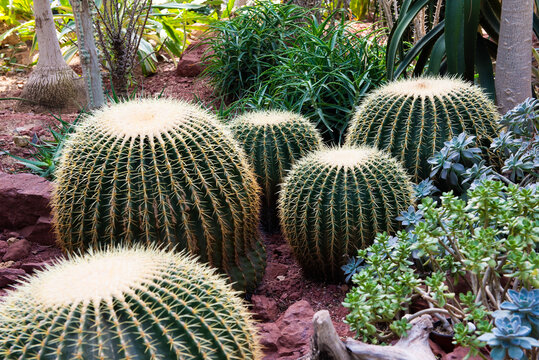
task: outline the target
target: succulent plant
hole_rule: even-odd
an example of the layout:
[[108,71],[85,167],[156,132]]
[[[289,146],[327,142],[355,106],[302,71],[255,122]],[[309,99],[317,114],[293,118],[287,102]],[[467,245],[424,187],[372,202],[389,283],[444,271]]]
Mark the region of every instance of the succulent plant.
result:
[[523,349],[529,350],[535,347],[539,347],[539,340],[528,336],[531,332],[531,328],[527,324],[523,324],[519,316],[508,313],[499,313],[495,320],[496,327],[492,330],[492,333],[487,333],[480,336],[477,340],[485,342],[491,347],[490,357],[494,360],[501,360],[506,359],[506,355],[511,359],[517,360],[528,359],[525,355]]
[[0,356],[5,359],[73,359],[96,360],[115,359],[119,360],[176,359],[261,359],[254,325],[241,300],[221,276],[216,274],[214,269],[199,263],[194,258],[183,253],[175,253],[135,246],[131,249],[111,248],[105,251],[90,251],[85,255],[62,260],[31,277],[11,291],[0,304]]
[[531,333],[534,337],[539,337],[539,289],[528,290],[524,288],[518,292],[512,289],[508,290],[508,295],[511,300],[502,303],[499,307],[503,310],[509,311],[521,317],[523,323],[530,326],[532,330]]
[[414,180],[418,181],[429,177],[430,167],[427,160],[443,147],[445,142],[463,132],[476,137],[476,145],[488,145],[497,134],[499,116],[494,105],[479,88],[453,78],[444,78],[424,77],[393,82],[371,93],[360,105],[350,125],[346,140],[347,145],[371,145],[389,152],[402,162]]
[[265,264],[265,251],[258,231],[260,200],[256,178],[243,151],[229,132],[209,113],[190,103],[167,99],[142,99],[112,105],[82,120],[75,132],[66,142],[58,165],[53,203],[55,226],[60,246],[67,252],[77,252],[107,244],[126,243],[156,244],[180,250],[185,249],[200,256],[201,260],[227,273],[239,289],[252,291],[263,275]]
[[372,244],[377,232],[394,232],[398,224],[395,218],[413,202],[413,188],[408,176],[399,162],[384,152],[370,147],[342,147],[344,148],[323,149],[310,154],[296,163],[283,183],[279,201],[279,212],[282,230],[296,258],[308,276],[330,280],[344,279],[341,267],[347,263],[348,257],[356,255],[358,250]]
[[260,111],[245,114],[235,119],[230,125],[235,137],[240,143],[250,158],[259,182],[264,194],[262,216],[262,220],[268,230],[272,231],[278,226],[276,212],[277,195],[278,187],[287,172],[292,166],[294,162],[312,151],[319,149],[322,144],[322,138],[315,126],[302,116],[291,112],[283,111]]

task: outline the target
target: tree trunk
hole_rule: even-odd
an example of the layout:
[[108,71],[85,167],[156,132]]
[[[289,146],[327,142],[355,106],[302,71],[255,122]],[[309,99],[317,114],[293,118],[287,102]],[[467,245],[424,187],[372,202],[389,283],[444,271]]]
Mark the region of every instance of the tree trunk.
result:
[[495,83],[497,100],[499,111],[503,114],[517,105],[523,102],[526,98],[531,97],[531,76],[532,54],[532,26],[534,5],[532,0],[504,0],[502,4],[500,33],[496,63],[496,70]]
[[88,107],[91,109],[96,109],[104,106],[104,98],[101,74],[101,69],[94,36],[94,31],[90,7],[89,0],[70,0],[73,10],[76,26],[76,30],[82,69],[88,96]]
[[37,66],[31,73],[22,93],[22,97],[43,106],[56,109],[79,108],[86,106],[86,93],[82,79],[68,66],[62,56],[54,25],[52,12],[48,0],[34,0],[35,27],[39,46],[39,58]]

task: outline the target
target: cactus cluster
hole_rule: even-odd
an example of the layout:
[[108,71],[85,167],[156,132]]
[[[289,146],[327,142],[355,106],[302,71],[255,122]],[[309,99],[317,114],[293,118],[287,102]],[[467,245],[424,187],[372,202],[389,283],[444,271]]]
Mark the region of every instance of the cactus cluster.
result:
[[64,260],[38,273],[6,296],[0,304],[0,356],[4,359],[73,359],[96,360],[123,359],[140,360],[201,359],[261,359],[260,352],[253,323],[241,301],[225,280],[208,267],[183,254],[135,247],[131,249],[113,248],[106,251],[91,251],[86,255]]
[[263,189],[262,216],[263,223],[269,231],[275,230],[278,224],[276,214],[277,194],[279,185],[282,181],[287,171],[291,168],[295,161],[312,151],[319,149],[322,144],[322,138],[315,126],[302,116],[291,112],[273,110],[275,111],[261,111],[244,114],[233,120],[230,125],[235,137],[241,144],[251,160],[260,185]]
[[72,136],[66,142],[56,172],[57,185],[53,195],[53,209],[58,242],[63,249],[70,253],[111,244],[123,243],[127,245],[139,243],[164,246],[170,249],[187,249],[192,253],[199,255],[201,260],[227,273],[239,289],[252,291],[263,275],[265,264],[265,251],[258,231],[260,200],[256,178],[243,151],[226,128],[212,115],[198,107],[181,101],[161,99],[142,99],[113,105],[97,112],[82,121]]
[[444,146],[444,142],[463,132],[476,137],[477,145],[486,145],[496,136],[498,115],[496,108],[480,88],[453,78],[430,78],[426,77],[393,82],[371,93],[362,103],[355,114],[348,131],[345,144],[350,145],[370,145],[389,152],[404,164],[410,175],[417,181],[427,178],[430,172],[430,165],[426,161]]
[[307,275],[316,278],[328,280],[339,280],[343,278],[341,266],[345,264],[349,256],[356,256],[358,248],[364,248],[372,243],[378,232],[394,232],[398,224],[395,218],[413,202],[413,188],[408,176],[399,162],[384,152],[371,147],[341,147],[343,148],[323,149],[310,154],[296,163],[283,183],[281,195],[279,199],[279,212],[283,233],[295,256]]

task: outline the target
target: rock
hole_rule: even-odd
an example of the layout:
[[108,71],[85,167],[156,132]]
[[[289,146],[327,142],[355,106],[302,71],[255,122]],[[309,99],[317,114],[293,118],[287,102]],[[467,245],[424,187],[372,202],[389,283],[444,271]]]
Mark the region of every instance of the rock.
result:
[[31,246],[30,242],[25,239],[23,239],[16,242],[9,246],[5,254],[2,259],[4,261],[16,261],[21,260],[25,258],[30,254]]
[[278,340],[281,335],[280,330],[275,323],[266,323],[259,325],[259,329],[260,342],[262,346],[265,353],[278,353]]
[[[460,347],[456,347],[454,351],[450,353],[443,356],[441,360],[463,360],[469,352],[469,348]],[[479,360],[483,359],[479,356],[472,356],[467,359],[469,360]]]
[[7,241],[0,241],[0,258],[4,256],[7,251],[9,245],[8,245]]
[[20,238],[18,237],[9,237],[6,242],[9,246],[10,245],[20,240]]
[[31,263],[26,263],[21,265],[20,268],[26,272],[26,273],[31,274],[37,270],[41,270],[45,268],[47,264],[46,262],[29,262]]
[[257,295],[253,295],[251,299],[253,306],[252,310],[255,314],[256,318],[263,321],[275,321],[277,317],[278,313],[277,303],[273,300],[265,296]]
[[302,300],[295,303],[288,308],[278,321],[281,332],[281,336],[279,339],[279,344],[285,347],[296,350],[301,347],[305,346],[309,346],[310,340],[313,333],[312,318],[314,314],[314,311],[308,302],[304,300]]
[[16,283],[22,276],[26,275],[25,271],[21,269],[11,268],[3,268],[5,269],[0,269],[0,288],[3,288],[9,285]]
[[49,204],[51,196],[52,184],[45,179],[36,175],[26,173],[14,174],[10,174],[0,173],[0,228],[11,229],[16,230],[36,223],[40,217],[49,217],[51,210]]
[[301,300],[291,305],[279,319],[274,323],[267,323],[259,325],[261,341],[264,347],[265,360],[282,359],[296,359],[302,354],[307,354],[309,350],[311,337],[313,333],[312,318],[315,312],[307,301]]
[[16,146],[22,148],[24,148],[28,146],[30,142],[30,138],[28,136],[24,135],[16,135],[14,136],[13,137],[13,141]]
[[20,230],[22,236],[32,242],[38,243],[44,245],[54,245],[56,241],[55,235],[53,229],[52,220],[52,216],[40,216],[35,224],[27,226]]

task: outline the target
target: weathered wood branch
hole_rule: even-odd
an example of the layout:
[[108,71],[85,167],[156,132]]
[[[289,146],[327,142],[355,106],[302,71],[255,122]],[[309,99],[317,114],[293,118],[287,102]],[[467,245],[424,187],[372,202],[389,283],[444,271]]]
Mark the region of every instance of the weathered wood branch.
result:
[[314,332],[312,344],[312,360],[436,360],[435,355],[431,351],[428,340],[429,335],[433,327],[431,315],[424,315],[412,321],[412,329],[408,331],[408,336],[401,338],[394,346],[383,346],[366,344],[352,339],[342,342],[336,332],[327,310],[323,310],[316,313],[313,318]]

